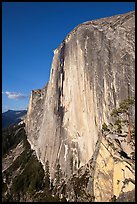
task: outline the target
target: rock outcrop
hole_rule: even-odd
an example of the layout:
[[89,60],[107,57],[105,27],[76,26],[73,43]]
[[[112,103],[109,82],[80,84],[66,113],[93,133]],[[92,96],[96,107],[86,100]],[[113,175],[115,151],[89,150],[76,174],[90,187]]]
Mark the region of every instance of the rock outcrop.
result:
[[[87,164],[83,166],[74,174],[66,180],[65,179],[59,187],[58,190],[59,195],[64,194],[67,200],[74,202],[82,202],[80,201],[87,202],[85,201],[105,202],[112,201],[113,197],[117,198],[122,196],[124,194],[131,192],[135,190],[135,163],[132,159],[125,156],[121,156],[121,148],[120,143],[109,137],[106,137],[100,134],[99,140],[96,145],[96,149],[92,157]],[[132,199],[135,200],[135,195],[132,193]],[[125,199],[121,199],[122,202]]]
[[[47,160],[49,161],[51,177],[54,178],[55,169],[58,161],[60,164],[64,177],[68,177],[77,172],[77,170],[86,165],[92,158],[96,151],[96,144],[98,144],[99,136],[98,136],[104,122],[108,124],[112,120],[110,116],[111,111],[118,106],[119,102],[130,97],[134,97],[135,91],[135,12],[129,12],[129,13],[87,22],[78,26],[71,32],[68,35],[58,48],[54,52],[54,56],[52,64],[49,83],[41,90],[32,91],[27,116],[25,120],[26,126],[27,138],[32,147],[36,152],[38,158],[42,163],[44,167]],[[119,196],[122,188],[126,192],[133,189],[131,183],[124,187],[122,182],[126,178],[134,179],[134,172],[130,171],[130,164],[120,158],[116,156],[112,147],[108,147],[108,143],[106,139],[102,139],[96,158],[96,169],[94,173],[94,183],[93,188],[96,201],[105,201],[110,199],[111,195]],[[134,108],[131,112],[132,119],[134,116]],[[100,192],[102,188],[105,190]],[[124,177],[125,174],[129,176]]]

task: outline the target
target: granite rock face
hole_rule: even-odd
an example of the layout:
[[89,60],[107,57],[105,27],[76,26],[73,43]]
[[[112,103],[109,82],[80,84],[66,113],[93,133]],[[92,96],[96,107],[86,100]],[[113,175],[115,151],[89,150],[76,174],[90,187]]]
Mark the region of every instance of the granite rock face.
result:
[[98,155],[96,159],[96,166],[94,176],[94,188],[93,186],[94,191],[95,201],[100,202],[104,202],[111,201],[112,195],[116,195],[116,198],[123,193],[126,193],[135,189],[135,165],[131,159],[129,158],[122,157],[119,150],[121,149],[119,143],[118,143],[114,140],[107,139],[103,137],[102,136],[101,144],[100,146]]
[[[32,91],[27,116],[25,120],[26,126],[26,130],[31,147],[35,150],[38,158],[44,166],[47,160],[49,161],[51,176],[53,178],[57,162],[60,163],[64,176],[69,176],[80,168],[88,163],[96,151],[96,144],[99,138],[98,135],[104,122],[107,123],[111,121],[110,112],[118,106],[119,102],[130,97],[134,97],[135,91],[135,12],[129,12],[129,13],[87,22],[78,26],[71,32],[68,35],[58,48],[54,51],[54,55],[51,70],[49,83],[41,90]],[[98,188],[96,184],[99,184],[98,175],[102,173],[96,170],[94,189]],[[111,156],[109,161],[114,168],[114,162]],[[101,149],[103,157],[105,150]],[[115,189],[118,197],[119,190]],[[98,197],[98,191],[96,190],[96,197]],[[117,164],[114,169],[119,168]],[[131,114],[134,116],[134,109]],[[112,184],[109,190],[111,191]],[[100,165],[98,169],[102,168]],[[109,169],[111,173],[112,168]],[[120,168],[126,168],[122,166]],[[99,156],[97,162],[99,161]]]
[[93,155],[91,159],[85,165],[78,169],[79,170],[68,178],[63,180],[58,189],[58,194],[61,195],[65,195],[65,196],[69,202],[94,202],[92,201],[99,202],[105,202],[112,201],[113,196],[120,201],[126,202],[127,200],[123,197],[128,195],[129,199],[128,201],[134,201],[135,199],[135,193],[133,193],[135,189],[135,161],[128,157],[121,155],[121,145],[113,138],[104,136],[106,135],[99,134],[99,139],[97,143],[96,142],[96,147]]

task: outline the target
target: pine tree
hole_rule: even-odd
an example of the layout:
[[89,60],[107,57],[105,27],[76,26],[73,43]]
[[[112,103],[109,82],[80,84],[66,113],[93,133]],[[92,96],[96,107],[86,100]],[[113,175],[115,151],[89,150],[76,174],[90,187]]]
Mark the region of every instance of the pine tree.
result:
[[54,188],[54,179],[51,179],[50,188],[51,193],[52,192]]
[[134,105],[135,101],[133,98],[129,98],[127,99],[126,99],[119,104],[119,108],[113,110],[111,114],[111,116],[118,117],[120,115],[126,114],[126,118],[128,125],[128,140],[130,143],[131,137],[131,129],[130,114],[130,108]]
[[50,177],[49,166],[49,162],[47,159],[45,167],[45,190],[48,191],[50,190]]
[[60,183],[62,176],[62,172],[61,167],[58,161],[57,164],[55,173],[56,185],[60,184]]
[[70,166],[71,172],[73,175],[73,156],[71,156],[70,161]]

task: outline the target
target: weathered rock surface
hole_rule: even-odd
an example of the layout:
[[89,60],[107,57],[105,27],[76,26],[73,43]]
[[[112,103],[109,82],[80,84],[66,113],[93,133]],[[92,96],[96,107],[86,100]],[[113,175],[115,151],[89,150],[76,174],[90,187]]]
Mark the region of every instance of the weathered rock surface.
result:
[[[118,106],[119,102],[129,97],[134,97],[135,91],[135,15],[134,11],[125,14],[83,23],[74,29],[54,52],[54,56],[51,70],[50,79],[45,89],[32,91],[26,121],[26,130],[31,147],[35,150],[38,158],[42,163],[44,167],[47,160],[49,161],[51,176],[53,178],[57,160],[60,164],[65,177],[77,172],[77,169],[85,165],[89,162],[96,151],[96,144],[99,138],[98,135],[104,122],[107,123],[111,122],[110,112]],[[123,187],[123,182],[126,177],[128,180],[128,174],[130,179],[134,180],[134,172],[130,171],[130,162],[125,161],[115,155],[113,148],[109,146],[106,139],[102,139],[98,155],[96,157],[96,165],[94,177],[94,184],[93,189],[96,201],[105,201],[110,199],[111,195],[115,194],[118,197],[122,189],[126,192],[133,189],[133,183],[129,181],[127,186]],[[134,109],[132,109],[131,115],[134,116]]]
[[[135,200],[134,189],[135,191],[135,162],[130,158],[121,155],[121,148],[120,144],[115,141],[115,139],[107,138],[103,135],[99,134],[99,139],[96,145],[96,149],[92,157],[87,164],[83,166],[75,173],[70,177],[68,179],[64,179],[58,188],[59,195],[65,195],[68,200],[74,202],[82,202],[80,201],[87,202],[85,201],[105,202],[112,201],[113,197],[122,201],[125,201],[124,197],[130,196],[129,201]],[[132,200],[131,198],[132,194]],[[130,194],[131,191],[131,195]]]
[[121,156],[119,151],[120,147],[119,143],[113,140],[112,141],[108,140],[105,139],[107,138],[102,137],[102,139],[101,144],[99,149],[99,153],[96,160],[96,165],[94,177],[94,191],[95,201],[101,202],[102,201],[107,201],[111,200],[112,195],[116,195],[116,199],[121,193],[131,191],[135,188],[135,166],[132,160]]
[[17,145],[17,147],[9,151],[9,152],[2,160],[2,172],[3,172],[10,167],[10,166],[17,158],[17,157],[21,156],[20,155],[24,150],[23,144],[22,141]]

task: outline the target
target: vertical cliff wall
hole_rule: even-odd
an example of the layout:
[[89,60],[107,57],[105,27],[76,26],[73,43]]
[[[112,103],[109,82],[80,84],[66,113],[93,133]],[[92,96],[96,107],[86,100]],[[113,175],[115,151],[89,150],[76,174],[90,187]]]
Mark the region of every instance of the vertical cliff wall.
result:
[[106,123],[110,122],[110,112],[124,99],[130,97],[134,97],[135,89],[135,49],[134,45],[135,29],[135,16],[134,12],[130,12],[125,14],[97,20],[84,23],[78,26],[71,32],[68,35],[58,48],[54,51],[54,55],[51,70],[49,83],[44,89],[32,91],[30,101],[26,122],[26,128],[28,139],[32,147],[36,152],[43,165],[49,160],[51,175],[53,177],[57,162],[59,162],[64,173],[64,175],[69,175],[77,169],[88,162],[91,158],[95,150],[99,132],[103,123],[106,122]]

